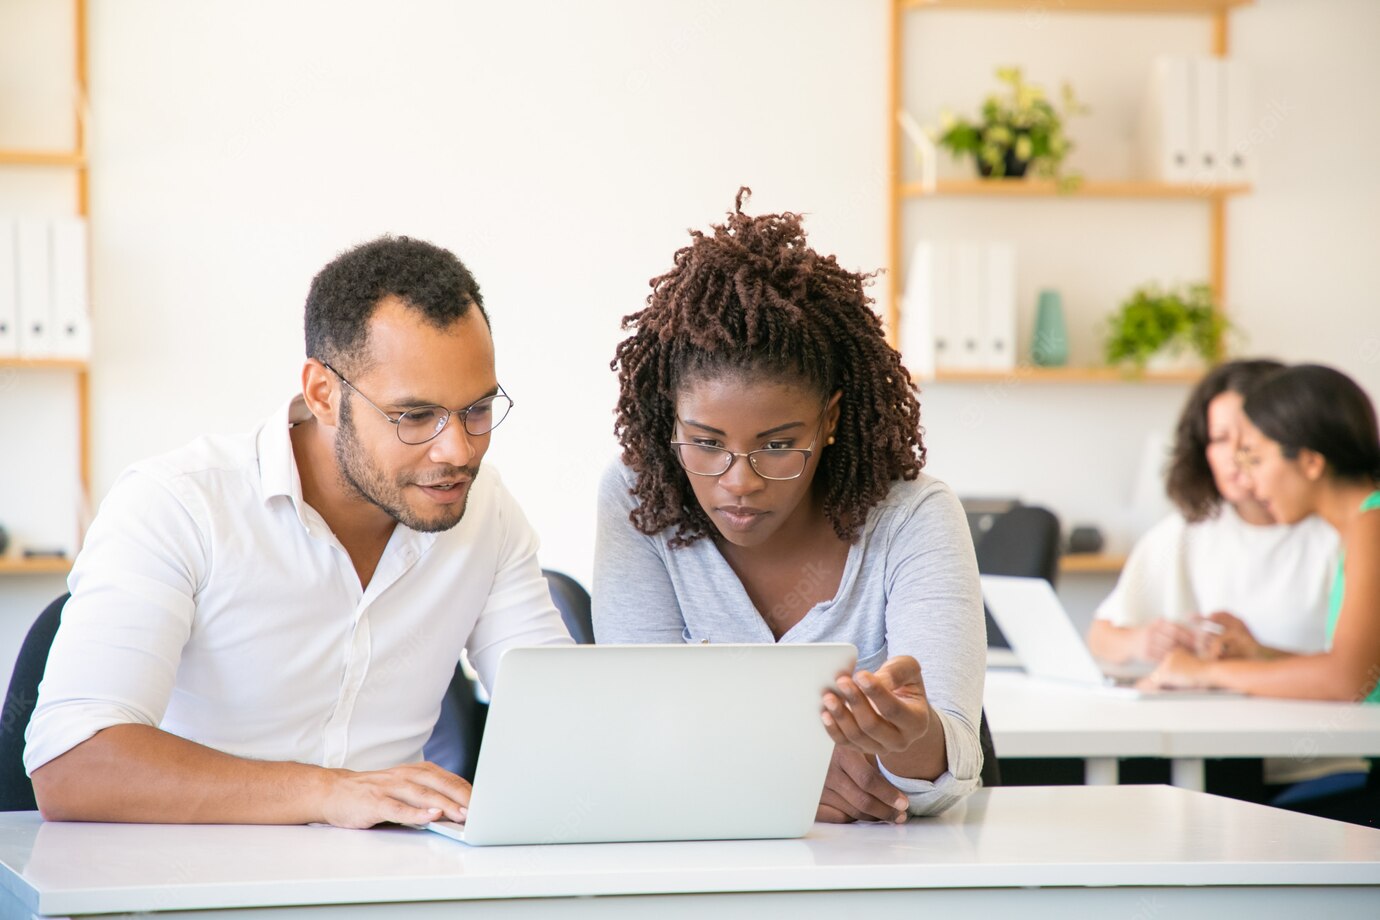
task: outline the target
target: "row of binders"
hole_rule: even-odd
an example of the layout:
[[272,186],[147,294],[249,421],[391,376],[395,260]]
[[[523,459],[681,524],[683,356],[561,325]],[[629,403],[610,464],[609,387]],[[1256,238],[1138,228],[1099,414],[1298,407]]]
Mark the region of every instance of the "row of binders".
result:
[[901,312],[900,345],[908,370],[923,377],[932,377],[936,370],[968,370],[1001,371],[1015,369],[1017,324],[1014,245],[1006,242],[996,243],[920,241],[913,250],[907,272]]
[[1252,180],[1254,139],[1248,71],[1241,61],[1206,55],[1162,55],[1153,62],[1140,130],[1141,171],[1146,178],[1163,182],[1208,185],[1246,183]]
[[77,217],[47,218],[0,218],[0,357],[85,359],[90,357],[91,343],[88,272],[88,230],[86,220]]

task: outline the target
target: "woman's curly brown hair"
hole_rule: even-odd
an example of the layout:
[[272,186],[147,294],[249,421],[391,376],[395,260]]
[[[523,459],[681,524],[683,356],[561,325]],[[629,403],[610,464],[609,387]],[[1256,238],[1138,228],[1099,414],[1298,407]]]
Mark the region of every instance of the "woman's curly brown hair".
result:
[[1228,361],[1217,365],[1199,382],[1189,396],[1179,419],[1166,478],[1166,493],[1187,521],[1196,523],[1216,516],[1223,500],[1207,460],[1206,451],[1209,443],[1208,406],[1220,394],[1231,392],[1245,397],[1255,384],[1284,366],[1280,362],[1268,359]]
[[807,245],[800,214],[789,213],[749,216],[741,209],[751,189],[741,187],[725,224],[713,225],[709,234],[691,230],[692,243],[676,252],[672,270],[652,280],[646,308],[623,319],[622,327],[636,331],[618,345],[611,368],[619,372],[620,391],[615,426],[624,461],[637,476],[632,492],[639,502],[629,517],[639,531],[650,536],[675,526],[671,546],[684,546],[714,532],[670,446],[674,434],[676,393],[687,382],[725,374],[794,379],[814,389],[822,400],[841,390],[835,444],[824,449],[814,482],[836,534],[851,542],[857,538],[871,509],[885,497],[893,480],[917,478],[926,460],[916,389],[896,350],[890,347],[864,288],[873,275],[845,271],[833,255],[822,256]]

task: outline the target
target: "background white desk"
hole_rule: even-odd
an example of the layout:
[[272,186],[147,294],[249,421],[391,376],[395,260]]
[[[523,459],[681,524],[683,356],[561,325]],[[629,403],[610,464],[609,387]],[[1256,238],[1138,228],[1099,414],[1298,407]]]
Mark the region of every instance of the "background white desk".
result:
[[802,840],[583,845],[473,849],[429,833],[400,828],[354,831],[320,827],[242,827],[44,824],[35,813],[0,814],[0,900],[0,915],[73,915],[158,911],[160,917],[197,917],[196,909],[255,910],[258,917],[452,916],[467,909],[485,917],[579,916],[759,917],[791,912],[792,918],[837,917],[846,909],[942,910],[946,919],[1020,911],[1011,916],[1042,917],[1220,916],[1225,905],[1259,918],[1298,917],[1324,903],[1328,917],[1371,916],[1380,898],[1380,831],[1163,786],[1036,787],[984,789],[938,818],[912,820],[908,825],[817,826]]
[[1086,781],[1091,784],[1116,784],[1118,757],[1154,757],[1171,759],[1173,785],[1202,790],[1204,757],[1279,757],[1306,760],[1319,757],[1380,755],[1380,705],[1312,702],[1239,697],[1137,700],[1030,678],[1019,672],[989,669],[986,677],[985,708],[998,757],[1072,757],[1086,760]]

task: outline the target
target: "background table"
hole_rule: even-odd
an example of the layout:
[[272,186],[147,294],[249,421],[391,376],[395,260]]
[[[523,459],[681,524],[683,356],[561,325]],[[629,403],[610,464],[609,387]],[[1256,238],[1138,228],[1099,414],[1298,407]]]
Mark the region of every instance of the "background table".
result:
[[1225,907],[1259,918],[1297,917],[1324,905],[1327,917],[1370,916],[1380,899],[1380,831],[1163,786],[998,788],[980,791],[943,815],[898,825],[816,826],[801,840],[471,848],[427,832],[401,828],[352,831],[321,827],[283,827],[44,824],[35,813],[0,814],[0,908],[0,915],[160,912],[159,917],[199,917],[195,910],[254,911],[261,917],[451,916],[466,911],[483,917],[753,917],[785,915],[801,920],[863,909],[901,910],[909,915],[1042,917],[1169,916],[1219,916]]
[[985,708],[998,757],[1053,758],[1082,758],[1086,764],[1086,781],[1091,784],[1116,784],[1118,757],[1170,758],[1173,785],[1202,790],[1204,758],[1273,757],[1307,760],[1335,756],[1380,756],[1380,705],[1317,702],[1240,697],[1173,699],[1130,699],[1086,688],[1033,679],[1015,671],[989,670],[986,677]]

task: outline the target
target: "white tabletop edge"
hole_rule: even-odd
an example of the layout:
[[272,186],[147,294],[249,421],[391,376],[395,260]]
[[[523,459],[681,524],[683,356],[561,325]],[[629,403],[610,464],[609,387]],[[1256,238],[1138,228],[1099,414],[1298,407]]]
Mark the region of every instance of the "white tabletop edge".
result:
[[[805,840],[472,849],[419,830],[346,831],[330,828],[218,828],[43,824],[35,813],[0,815],[0,884],[30,911],[49,915],[359,903],[787,891],[1147,886],[1380,886],[1380,832],[1162,786],[1158,787],[1016,787],[981,791],[943,816],[912,821],[908,826],[815,826]],[[1123,835],[1115,829],[1123,822],[1143,830]],[[119,855],[112,866],[99,856],[106,850]],[[1055,823],[1067,832],[1050,836]]]
[[[1380,863],[1359,862],[1308,866],[1244,864],[1181,864],[1158,866],[1129,866],[1100,871],[1091,883],[1087,866],[1050,864],[943,866],[943,878],[917,878],[914,870],[889,867],[861,867],[842,885],[837,873],[802,867],[784,873],[777,869],[770,882],[752,881],[753,869],[689,879],[682,873],[643,873],[612,885],[605,875],[524,877],[517,892],[514,879],[459,880],[455,878],[410,879],[407,893],[392,892],[386,902],[474,901],[498,899],[701,894],[753,892],[804,892],[834,890],[889,890],[1050,888],[1059,887],[1115,887],[1380,886]],[[19,900],[38,914],[49,916],[178,910],[227,909],[379,903],[375,878],[346,883],[333,880],[294,883],[291,897],[285,897],[279,885],[208,884],[151,892],[116,888],[41,892],[35,902],[31,890]]]

